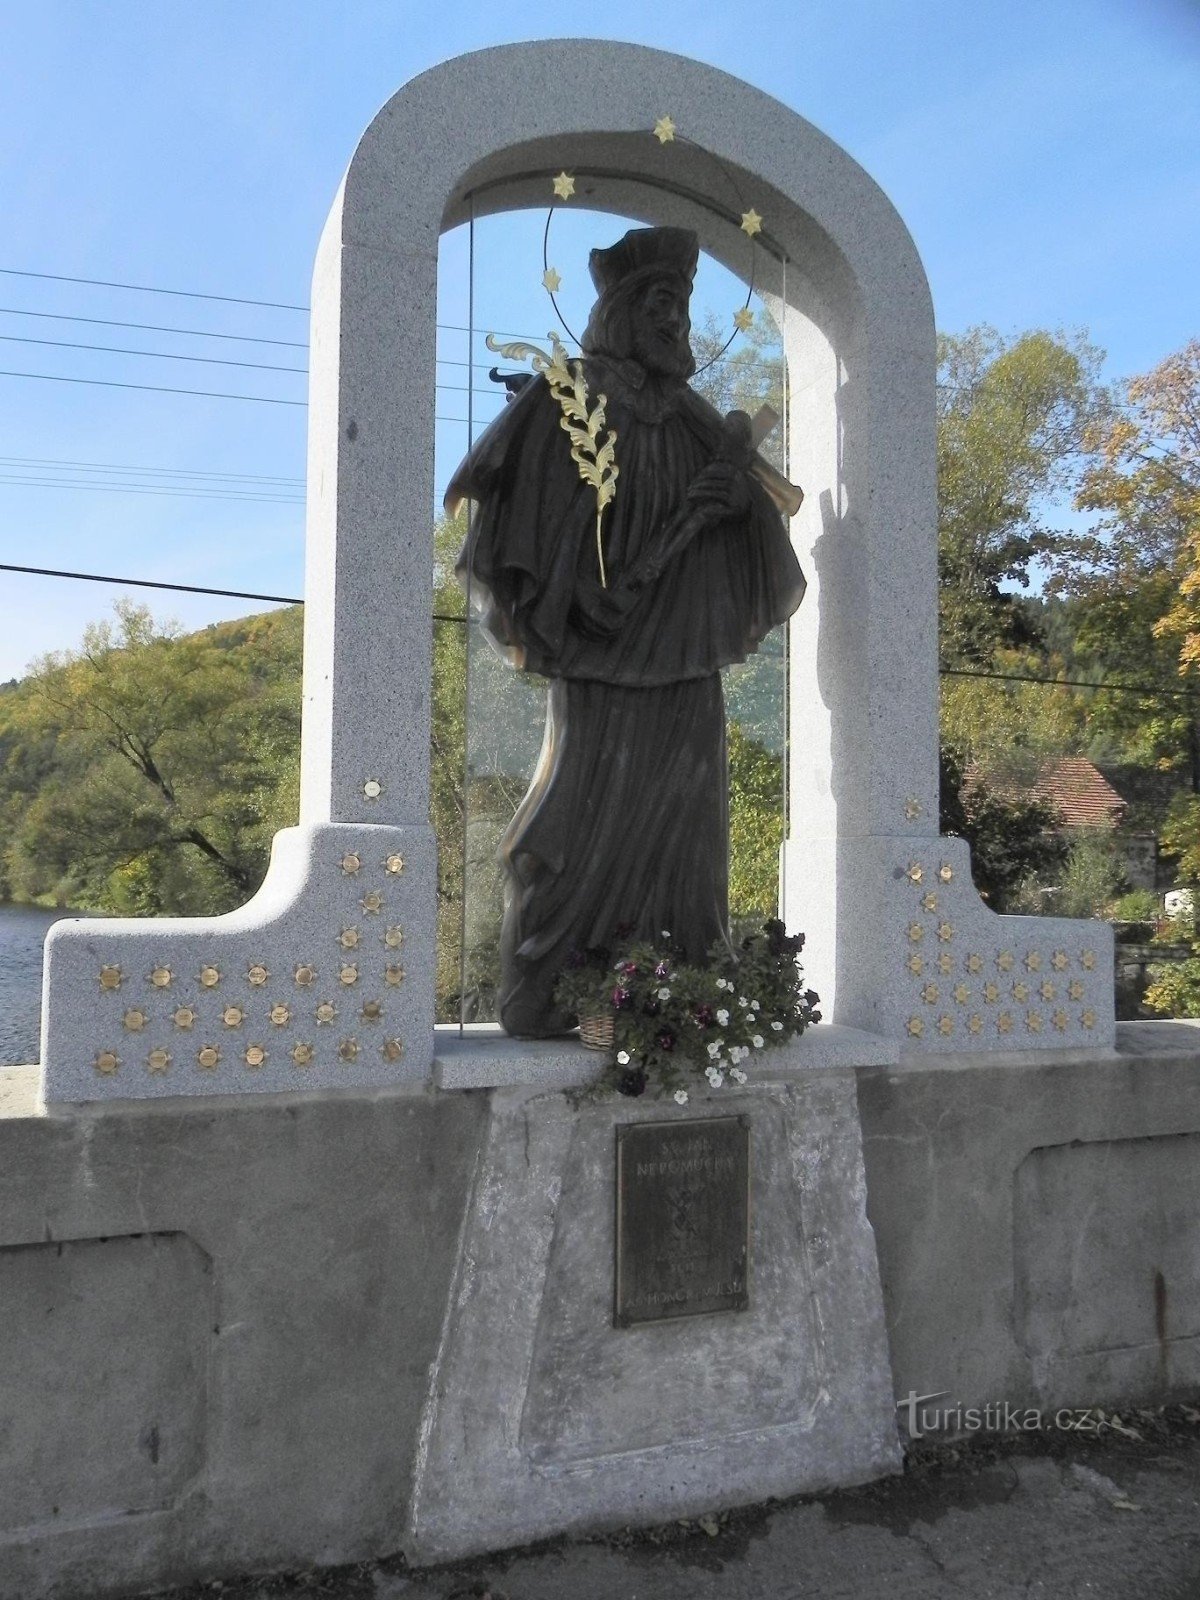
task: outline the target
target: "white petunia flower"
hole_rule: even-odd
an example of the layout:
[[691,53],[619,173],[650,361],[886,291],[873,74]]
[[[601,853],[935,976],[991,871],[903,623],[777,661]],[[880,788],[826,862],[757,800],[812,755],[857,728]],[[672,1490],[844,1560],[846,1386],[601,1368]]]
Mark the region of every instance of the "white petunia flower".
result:
[[665,940],[669,940],[671,936],[668,930],[663,929],[665,930],[661,930],[661,937]]
[[728,1025],[730,1018],[729,1010],[721,1008],[716,1011],[716,1019],[719,1025],[723,1027]]
[[743,996],[738,996],[738,1005],[743,1008],[748,1007],[750,1003],[748,999]]
[[662,1001],[668,1000],[671,995],[670,987],[662,986],[657,991],[657,998]]
[[747,1013],[745,1020],[747,1024],[753,1026],[757,1021],[757,1015],[752,1011]]
[[689,1097],[686,1090],[680,1089],[675,1091],[673,1097],[676,1103],[680,1105],[687,1104]]
[[716,979],[716,986],[720,991],[733,986],[726,980],[720,977]]
[[783,1031],[783,1023],[777,1020],[771,1022],[770,1026],[773,1031]]
[[737,1067],[733,1067],[729,1073],[740,1085],[748,1082],[746,1073]]
[[720,1043],[713,1041],[707,1045],[707,1051],[710,1057],[714,1059],[719,1056],[721,1048]]
[[718,1088],[722,1086],[724,1081],[724,1073],[715,1070],[710,1076],[709,1080],[713,1088]]
[[763,1048],[765,1043],[763,1036],[759,1034],[752,1035],[752,1044],[757,1049]]

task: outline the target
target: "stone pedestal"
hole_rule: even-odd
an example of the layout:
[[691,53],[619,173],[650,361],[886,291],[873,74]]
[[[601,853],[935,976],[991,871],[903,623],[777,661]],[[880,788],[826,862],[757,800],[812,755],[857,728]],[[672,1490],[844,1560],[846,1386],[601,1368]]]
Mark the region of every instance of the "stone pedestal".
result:
[[[900,1467],[882,1302],[873,1233],[865,1215],[865,1186],[854,1077],[848,1069],[785,1072],[775,1080],[693,1097],[690,1103],[581,1101],[574,1094],[527,1087],[495,1090],[463,1229],[455,1278],[425,1408],[405,1553],[430,1563],[571,1531],[644,1523],[877,1477]],[[616,1128],[632,1122],[684,1123],[728,1115],[747,1119],[750,1138],[749,1308],[616,1328],[613,1319]]]

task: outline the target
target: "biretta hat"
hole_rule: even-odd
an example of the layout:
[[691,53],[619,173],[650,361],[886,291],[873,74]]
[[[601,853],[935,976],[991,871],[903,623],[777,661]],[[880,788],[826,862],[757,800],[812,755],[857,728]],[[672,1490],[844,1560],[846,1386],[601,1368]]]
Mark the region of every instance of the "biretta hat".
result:
[[669,227],[630,229],[613,247],[594,249],[589,254],[589,271],[598,294],[604,296],[633,274],[643,275],[650,268],[681,275],[690,285],[697,269],[699,249],[697,235],[693,230]]

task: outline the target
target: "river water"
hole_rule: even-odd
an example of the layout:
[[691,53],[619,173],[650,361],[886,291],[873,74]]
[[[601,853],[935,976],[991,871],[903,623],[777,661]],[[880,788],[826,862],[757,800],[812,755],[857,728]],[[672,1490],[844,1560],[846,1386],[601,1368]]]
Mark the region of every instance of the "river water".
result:
[[43,941],[50,926],[62,917],[79,913],[14,905],[0,904],[0,1065],[20,1065],[36,1063],[39,1058],[40,1009]]

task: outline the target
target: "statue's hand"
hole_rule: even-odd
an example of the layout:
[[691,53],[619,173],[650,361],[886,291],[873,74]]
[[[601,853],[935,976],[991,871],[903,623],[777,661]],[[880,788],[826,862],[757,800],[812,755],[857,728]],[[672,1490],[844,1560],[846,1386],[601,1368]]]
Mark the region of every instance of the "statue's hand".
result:
[[703,468],[692,481],[688,488],[686,497],[688,505],[704,514],[707,520],[718,522],[745,517],[750,508],[751,500],[749,485],[745,474],[741,469],[729,462],[718,460]]

